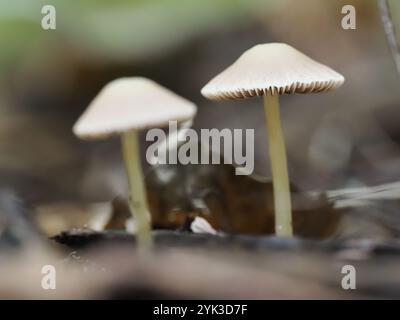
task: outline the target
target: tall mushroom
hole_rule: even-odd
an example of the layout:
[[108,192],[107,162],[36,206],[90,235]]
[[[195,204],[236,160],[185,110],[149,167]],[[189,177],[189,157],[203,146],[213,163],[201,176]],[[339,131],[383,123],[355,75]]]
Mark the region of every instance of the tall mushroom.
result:
[[100,139],[115,135],[121,135],[122,150],[130,191],[130,208],[135,220],[137,229],[136,233],[139,247],[150,247],[152,243],[150,221],[150,216],[148,208],[146,191],[141,166],[139,142],[138,136],[139,130],[164,126],[170,121],[183,121],[193,118],[196,112],[196,106],[192,103],[167,89],[148,79],[139,77],[123,78],[115,80],[106,85],[92,102],[73,127],[73,132],[79,137],[85,139]]
[[257,45],[243,53],[236,62],[214,78],[201,90],[203,96],[215,100],[243,99],[263,95],[269,141],[269,151],[274,191],[275,223],[275,234],[283,236],[292,236],[293,232],[292,227],[290,192],[285,145],[281,125],[279,107],[279,95],[286,93],[306,93],[326,91],[336,89],[344,83],[344,77],[328,67],[313,60],[287,44],[281,43],[270,43]]

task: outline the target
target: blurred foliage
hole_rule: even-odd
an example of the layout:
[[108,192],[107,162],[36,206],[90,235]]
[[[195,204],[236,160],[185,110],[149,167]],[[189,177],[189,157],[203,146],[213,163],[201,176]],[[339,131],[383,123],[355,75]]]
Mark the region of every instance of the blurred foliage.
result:
[[[165,53],[195,36],[199,36],[217,26],[224,26],[230,23],[239,23],[256,14],[261,4],[264,8],[268,8],[269,4],[277,4],[277,1],[269,0],[164,0],[128,0],[108,1],[88,0],[76,1],[54,0],[0,0],[0,45],[2,49],[0,56],[0,68],[12,63],[33,46],[46,50],[54,40],[66,42],[81,52],[87,54],[93,59],[119,61],[135,59],[150,59]],[[41,27],[41,7],[47,4],[55,5],[57,15],[57,30],[44,32]]]

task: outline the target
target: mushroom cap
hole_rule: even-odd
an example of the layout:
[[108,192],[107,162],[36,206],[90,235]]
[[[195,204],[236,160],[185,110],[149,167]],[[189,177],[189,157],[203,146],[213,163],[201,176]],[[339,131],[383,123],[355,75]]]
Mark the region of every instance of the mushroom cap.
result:
[[177,95],[171,91],[148,79],[140,77],[134,77],[130,78],[121,78],[112,81],[104,87],[91,103],[75,124],[72,131],[81,138],[86,139],[95,139],[120,134],[133,129],[137,130],[167,125],[169,120],[183,121],[193,118],[196,112],[196,106],[191,102]]
[[269,94],[298,93],[306,93],[326,91],[335,89],[342,85],[345,80],[343,76],[330,68],[313,60],[287,44],[281,43],[269,43],[255,46],[243,53],[236,62],[214,78],[201,90],[202,95],[212,100],[242,99]]

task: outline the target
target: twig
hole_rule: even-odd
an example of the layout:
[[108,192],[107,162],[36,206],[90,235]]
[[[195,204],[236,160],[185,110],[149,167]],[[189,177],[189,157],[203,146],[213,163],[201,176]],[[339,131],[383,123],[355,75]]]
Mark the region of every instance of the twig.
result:
[[328,199],[334,202],[334,208],[349,207],[356,207],[366,205],[372,201],[387,200],[396,200],[400,199],[400,181],[369,187],[349,188],[334,190],[327,191],[326,195]]
[[[389,183],[373,186],[368,186],[352,188],[345,188],[333,190],[328,190],[324,192],[328,200],[334,204],[334,208],[353,207],[358,207],[368,205],[374,201],[399,200],[400,198],[400,181],[397,181]],[[322,191],[310,191],[304,194],[316,200],[321,195]],[[299,195],[295,195],[293,199],[301,199]],[[297,209],[302,208],[297,205],[296,204]]]
[[400,55],[399,48],[396,37],[395,27],[393,23],[388,2],[388,0],[378,0],[378,5],[380,12],[382,22],[386,37],[392,56],[396,66],[397,71],[400,75]]

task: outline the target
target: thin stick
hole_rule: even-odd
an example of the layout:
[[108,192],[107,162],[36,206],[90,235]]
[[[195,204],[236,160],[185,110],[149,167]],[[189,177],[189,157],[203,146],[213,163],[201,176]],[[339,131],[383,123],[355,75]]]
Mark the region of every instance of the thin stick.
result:
[[378,0],[378,5],[380,12],[382,22],[386,37],[392,56],[396,66],[397,71],[400,75],[400,54],[396,36],[395,27],[391,17],[390,8],[387,0]]
[[269,141],[269,154],[271,162],[271,167],[273,183],[274,193],[275,221],[275,233],[280,236],[285,236],[289,237],[293,235],[290,190],[288,174],[286,152],[284,138],[281,125],[279,106],[279,95],[271,95],[269,94],[264,96],[264,105],[266,116]]
[[137,226],[136,234],[139,248],[148,248],[152,246],[151,230],[150,223],[150,216],[147,204],[147,198],[140,160],[140,152],[138,134],[136,131],[132,130],[123,134],[122,135],[122,151],[127,173],[130,192],[130,206],[131,212],[135,220],[136,228]]

